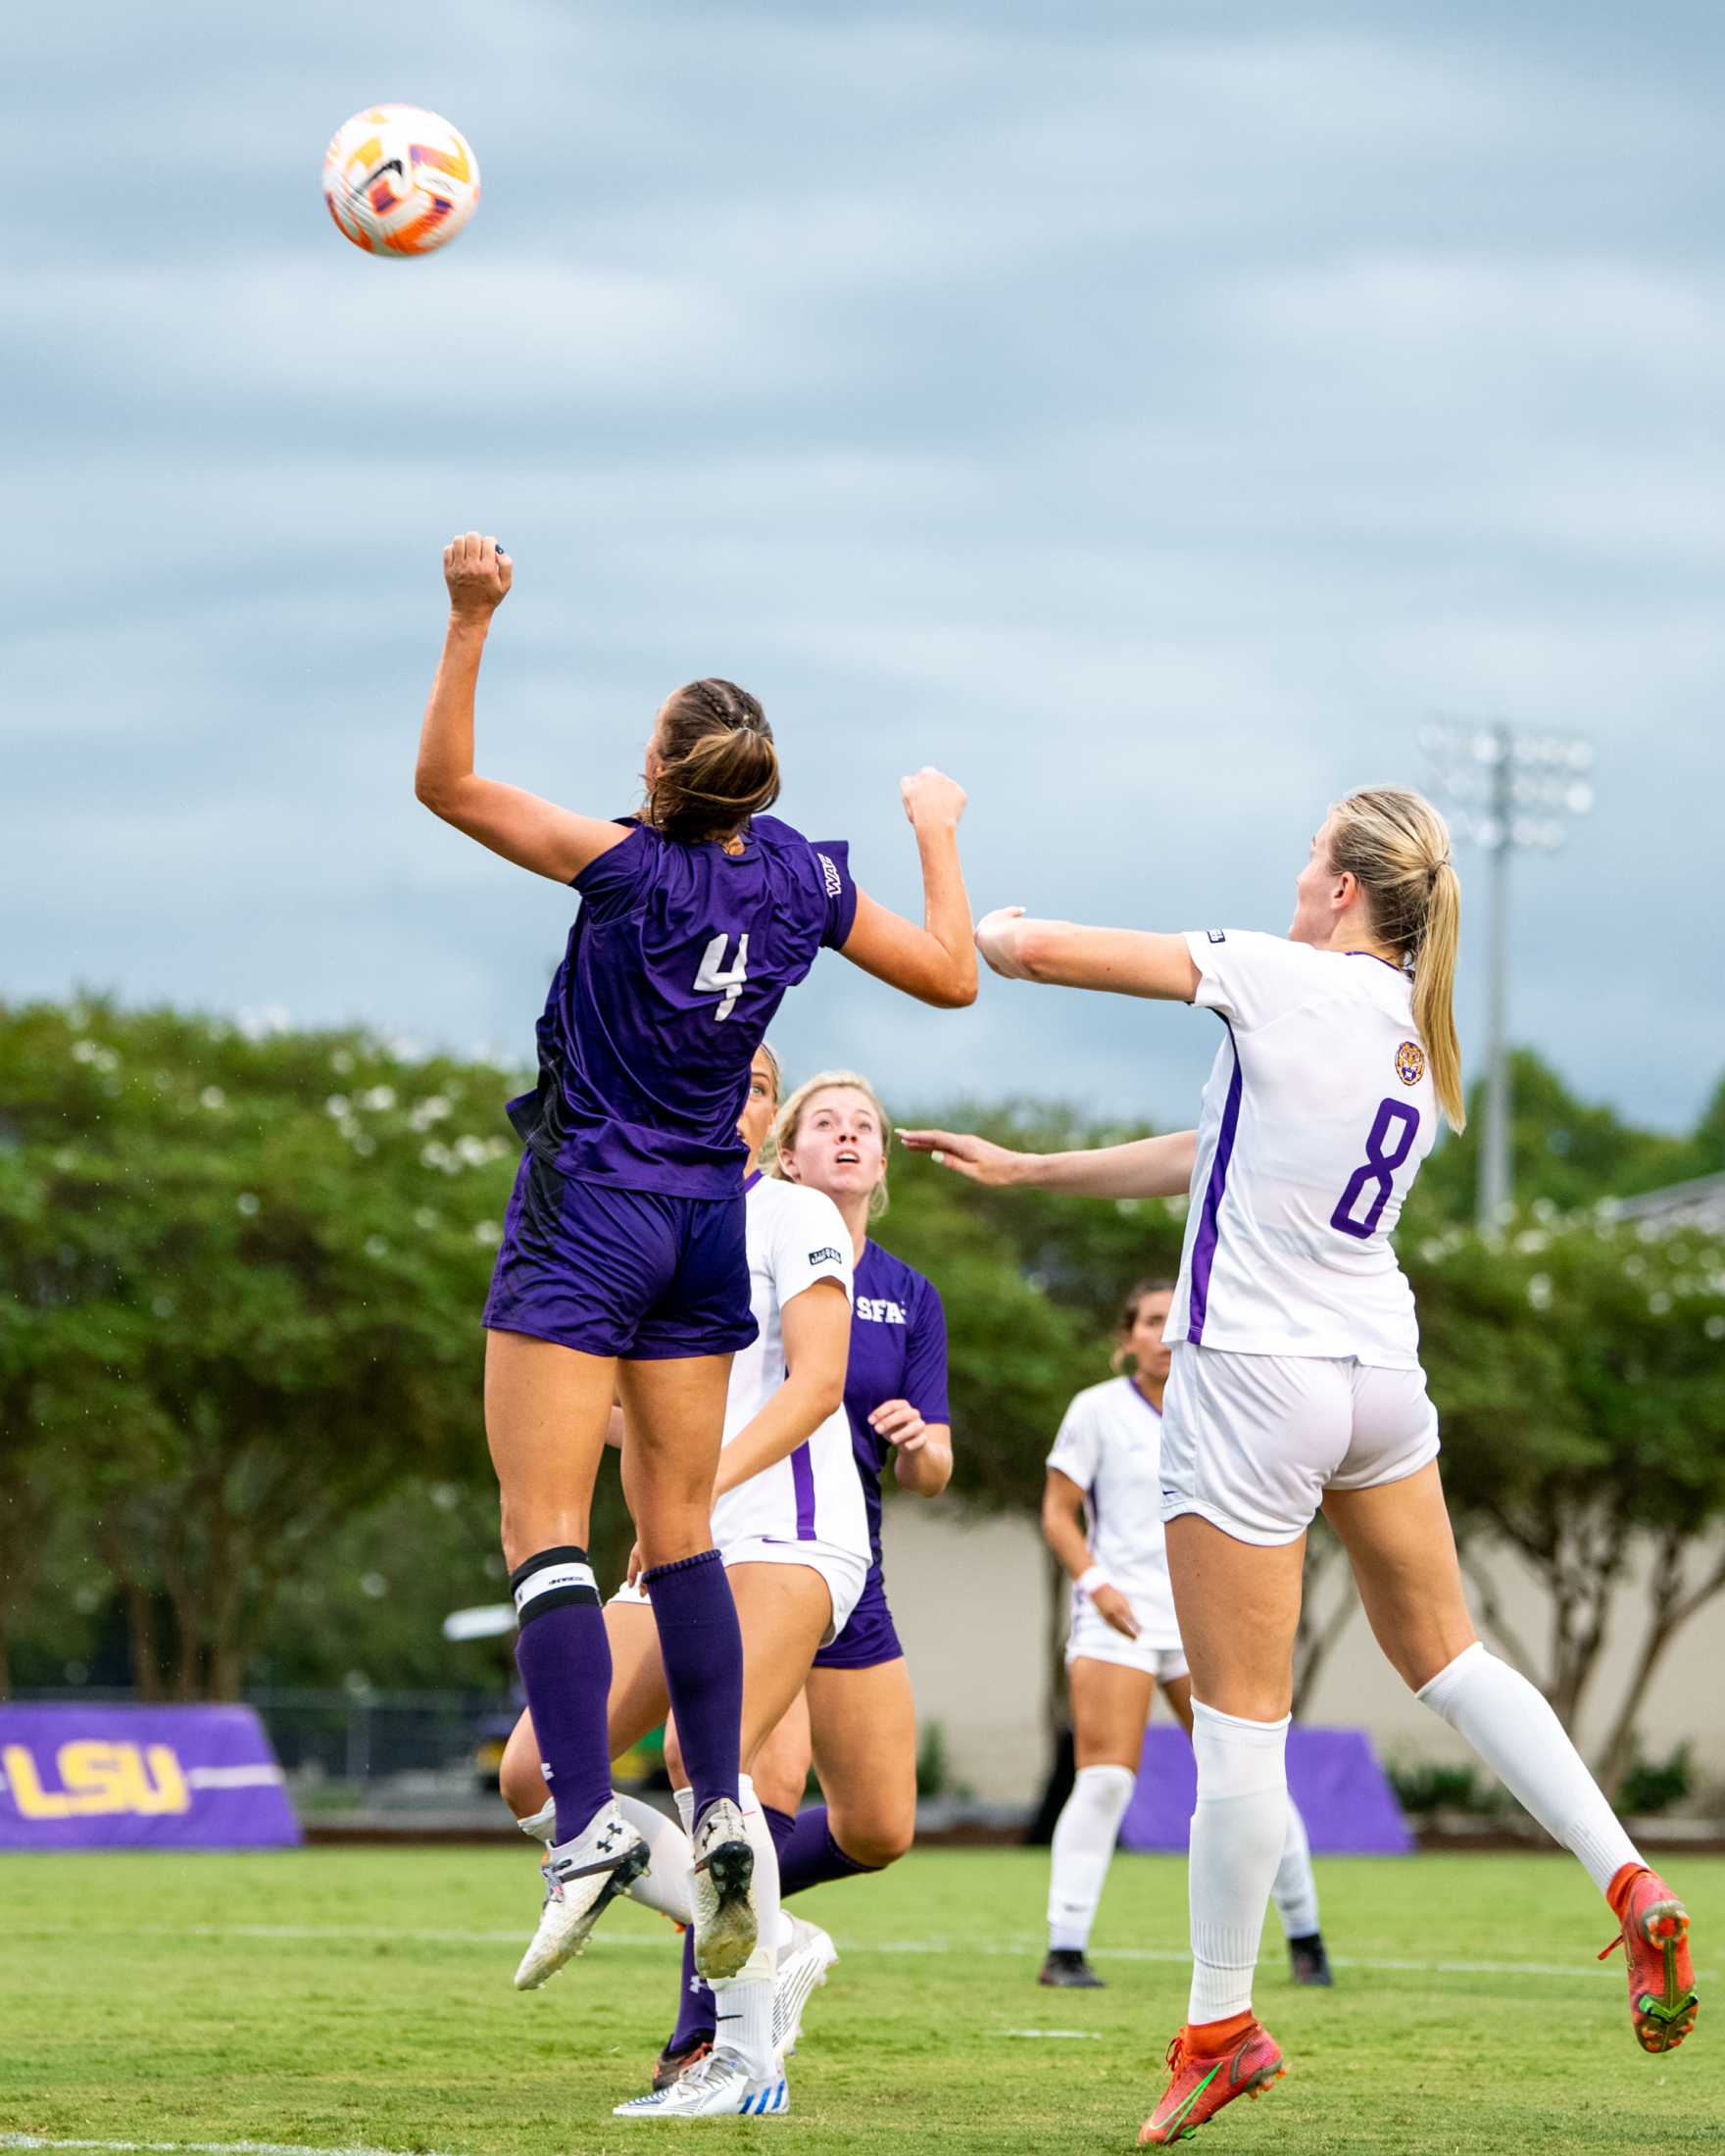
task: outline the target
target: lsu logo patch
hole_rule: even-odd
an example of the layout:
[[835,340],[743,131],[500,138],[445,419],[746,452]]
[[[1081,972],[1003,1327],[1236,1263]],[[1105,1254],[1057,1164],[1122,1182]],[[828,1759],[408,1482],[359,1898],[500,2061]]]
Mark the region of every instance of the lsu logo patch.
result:
[[1426,1056],[1421,1045],[1411,1041],[1404,1041],[1396,1051],[1395,1065],[1398,1076],[1406,1087],[1412,1088],[1420,1083],[1426,1071]]

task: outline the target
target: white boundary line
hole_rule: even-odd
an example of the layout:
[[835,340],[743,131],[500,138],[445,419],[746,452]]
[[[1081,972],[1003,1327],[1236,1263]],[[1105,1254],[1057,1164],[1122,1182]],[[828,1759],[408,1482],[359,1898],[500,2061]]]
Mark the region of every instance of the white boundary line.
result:
[[[246,2140],[178,2142],[113,2139],[57,2138],[0,2132],[0,2150],[23,2151],[104,2151],[175,2152],[175,2156],[407,2156],[407,2152],[380,2150],[362,2145],[315,2149],[299,2144],[280,2144]],[[438,2156],[438,2152],[426,2152],[426,2156]]]
[[[128,1936],[304,1942],[326,1940],[389,1941],[472,1945],[519,1945],[521,1930],[413,1929],[350,1926],[187,1926],[125,1927]],[[1330,1954],[1332,1965],[1342,1969],[1433,1976],[1534,1976],[1593,1981],[1597,1974],[1590,1957],[1562,1963],[1486,1959],[1429,1959]],[[959,1956],[973,1958],[1033,1958],[1045,1949],[1041,1936],[1026,1936],[1009,1940],[980,1941],[940,1937],[842,1944],[842,1952],[852,1955]],[[1102,1947],[1090,1949],[1092,1960],[1182,1966],[1191,1960],[1186,1947]],[[588,1949],[665,1951],[665,1936],[595,1933]],[[21,1926],[15,1937],[104,1936],[84,1924],[64,1927]],[[0,2134],[0,2149],[25,2145]],[[1712,1970],[1697,1970],[1698,1981],[1711,1980]],[[91,2148],[123,2144],[90,2143]],[[1265,1953],[1274,1960],[1273,1944]]]

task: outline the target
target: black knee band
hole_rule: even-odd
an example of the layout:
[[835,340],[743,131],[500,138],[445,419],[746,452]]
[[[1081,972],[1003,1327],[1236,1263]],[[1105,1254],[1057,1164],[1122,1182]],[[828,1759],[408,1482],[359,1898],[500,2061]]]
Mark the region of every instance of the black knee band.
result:
[[571,1545],[561,1545],[538,1552],[517,1568],[510,1578],[510,1588],[519,1625],[524,1626],[534,1618],[574,1602],[599,1606],[601,1599],[585,1549]]

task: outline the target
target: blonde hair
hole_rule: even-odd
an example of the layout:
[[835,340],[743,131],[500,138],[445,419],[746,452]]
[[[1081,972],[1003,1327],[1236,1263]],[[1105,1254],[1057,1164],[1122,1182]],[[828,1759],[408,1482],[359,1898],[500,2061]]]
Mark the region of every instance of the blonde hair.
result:
[[1353,873],[1365,897],[1377,932],[1412,969],[1412,1014],[1427,1054],[1439,1106],[1457,1133],[1465,1124],[1460,1053],[1453,1007],[1460,923],[1460,883],[1452,863],[1450,831],[1441,813],[1418,793],[1395,788],[1372,788],[1352,795],[1331,808],[1330,865],[1338,873]]
[[827,1070],[812,1076],[795,1089],[777,1112],[771,1133],[766,1173],[783,1180],[794,1180],[786,1175],[781,1159],[786,1149],[794,1150],[801,1120],[811,1102],[822,1092],[849,1087],[864,1095],[876,1115],[882,1146],[883,1171],[881,1179],[869,1196],[868,1218],[871,1222],[884,1214],[889,1204],[885,1170],[891,1127],[883,1105],[868,1078],[850,1070]]

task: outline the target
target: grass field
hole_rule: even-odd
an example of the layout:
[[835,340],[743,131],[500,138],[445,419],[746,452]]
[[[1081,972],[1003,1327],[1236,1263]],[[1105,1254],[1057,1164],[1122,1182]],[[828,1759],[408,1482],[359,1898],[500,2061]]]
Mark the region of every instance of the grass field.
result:
[[[1118,1859],[1094,1944],[1107,1991],[1063,1994],[1035,1985],[1046,1861],[1034,1852],[925,1853],[881,1878],[823,1888],[799,1904],[834,1932],[843,1959],[809,2010],[787,2120],[673,2128],[612,2121],[610,2104],[639,2090],[674,2006],[675,1964],[670,1928],[629,1906],[607,1917],[586,1957],[537,1994],[516,1995],[509,1977],[536,1911],[534,1869],[522,1850],[351,1850],[254,1856],[0,1858],[0,2144],[256,2143],[501,2156],[613,2152],[690,2130],[751,2149],[789,2140],[811,2156],[841,2152],[1127,2149],[1160,2082],[1161,2050],[1183,2011],[1184,1865],[1173,1859]],[[1326,1931],[1339,1965],[1334,1992],[1294,1991],[1270,1937],[1257,2004],[1290,2055],[1288,2078],[1259,2104],[1237,2104],[1197,2142],[1208,2150],[1610,2152],[1725,2151],[1725,2001],[1674,2058],[1644,2058],[1629,2035],[1620,1957],[1595,1964],[1610,1926],[1574,1865],[1555,1857],[1437,1857],[1319,1862]],[[1672,1867],[1697,1920],[1700,1982],[1725,1961],[1725,1860],[1696,1859]]]

